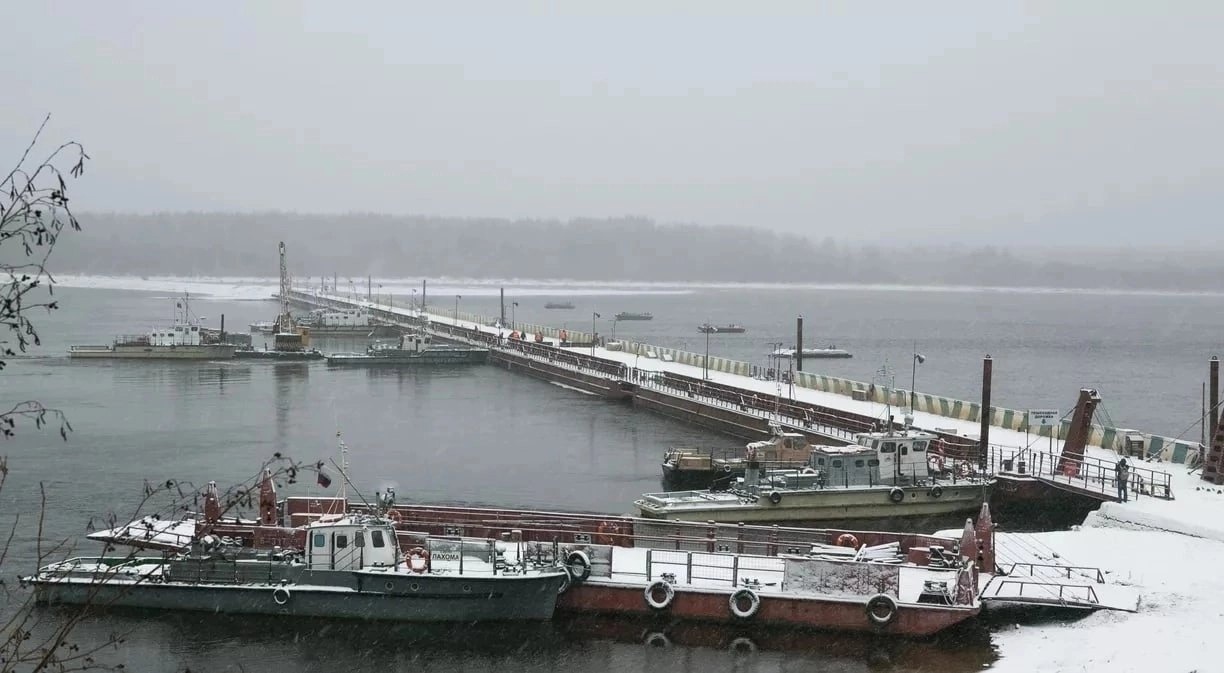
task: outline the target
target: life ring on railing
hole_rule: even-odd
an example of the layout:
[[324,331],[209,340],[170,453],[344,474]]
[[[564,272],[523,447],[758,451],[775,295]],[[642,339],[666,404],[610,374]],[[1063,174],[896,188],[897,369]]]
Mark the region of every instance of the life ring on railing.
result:
[[814,475],[818,473],[818,471],[810,466],[805,466],[800,472],[801,474],[808,475]]
[[897,487],[893,487],[889,493],[889,498],[893,503],[898,504],[904,501],[905,497],[905,493],[901,488]]
[[782,496],[780,492],[776,491],[772,491],[768,497],[769,501],[774,505],[778,505],[782,500]]
[[971,468],[968,462],[960,462],[957,468],[958,475],[962,478],[968,478],[971,472]]
[[430,567],[430,553],[428,550],[418,546],[411,549],[407,552],[408,568],[413,573],[423,574],[429,571]]
[[[656,580],[647,586],[644,591],[644,597],[646,602],[649,607],[656,611],[661,611],[667,609],[671,604],[675,596],[675,589],[670,583],[663,580]],[[656,595],[661,589],[662,597],[657,599]]]
[[562,595],[568,591],[572,584],[572,578],[568,570],[562,574],[562,582],[557,591],[557,595]]
[[587,554],[579,549],[568,554],[566,558],[566,567],[572,578],[575,583],[581,583],[590,577],[591,571],[591,562]]
[[272,596],[275,603],[280,606],[286,605],[289,601],[291,597],[291,594],[288,588],[283,586],[279,586],[272,592]]
[[[755,591],[746,588],[742,588],[731,594],[728,601],[730,610],[733,616],[739,619],[744,620],[750,619],[759,611],[761,604],[761,600],[759,596]],[[741,604],[745,599],[748,603],[746,607]]]
[[885,626],[892,622],[895,618],[897,613],[897,605],[895,600],[891,597],[885,594],[877,594],[870,599],[866,604],[865,608],[867,616],[872,623],[879,626]]
[[929,494],[930,496],[937,499],[941,497],[943,492],[942,486],[938,485],[935,485],[930,489]]
[[837,546],[846,547],[857,549],[859,545],[857,537],[849,533],[843,533],[837,538],[836,543]]

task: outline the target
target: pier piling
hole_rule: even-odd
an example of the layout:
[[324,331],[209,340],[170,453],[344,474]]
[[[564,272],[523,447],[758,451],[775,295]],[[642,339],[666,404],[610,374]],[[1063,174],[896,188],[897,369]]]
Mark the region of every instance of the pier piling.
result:
[[793,358],[796,371],[802,371],[803,359],[803,315],[798,315],[796,323],[796,328],[797,332],[795,352]]
[[980,414],[979,470],[985,472],[987,468],[987,463],[989,452],[989,436],[991,409],[991,393],[992,359],[988,353],[983,361],[982,400]]

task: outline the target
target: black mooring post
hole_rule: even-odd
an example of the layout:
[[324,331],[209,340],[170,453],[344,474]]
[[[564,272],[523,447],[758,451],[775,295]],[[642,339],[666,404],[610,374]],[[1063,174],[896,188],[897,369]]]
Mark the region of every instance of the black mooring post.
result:
[[802,371],[803,333],[803,315],[798,315],[796,324],[797,326],[796,348],[793,357],[797,371]]
[[980,437],[979,460],[979,470],[985,472],[987,467],[989,448],[989,434],[991,411],[991,392],[992,358],[988,353],[983,360],[982,401],[980,413]]
[[1217,432],[1220,418],[1219,401],[1219,366],[1220,362],[1218,356],[1212,356],[1210,363],[1209,394],[1210,407],[1208,411],[1210,416],[1210,431],[1207,437],[1208,443],[1213,442]]

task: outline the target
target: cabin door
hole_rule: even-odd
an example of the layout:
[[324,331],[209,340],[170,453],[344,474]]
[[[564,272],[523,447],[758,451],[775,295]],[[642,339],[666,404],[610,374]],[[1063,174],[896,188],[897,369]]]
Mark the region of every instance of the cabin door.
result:
[[895,484],[897,479],[898,458],[897,449],[897,443],[894,441],[877,441],[877,445],[879,462],[879,475],[880,483],[887,484]]

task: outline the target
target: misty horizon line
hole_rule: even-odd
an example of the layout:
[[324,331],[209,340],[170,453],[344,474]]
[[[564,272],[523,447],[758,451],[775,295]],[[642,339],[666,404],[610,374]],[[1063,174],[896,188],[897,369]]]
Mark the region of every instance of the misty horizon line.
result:
[[256,217],[301,218],[313,220],[329,218],[367,218],[391,221],[397,220],[412,221],[428,220],[475,224],[491,224],[507,226],[530,225],[558,225],[567,227],[618,222],[636,222],[664,229],[696,229],[733,232],[760,232],[775,236],[800,238],[815,243],[831,242],[840,247],[856,250],[911,248],[916,246],[936,250],[1021,252],[1025,253],[1078,254],[1089,252],[1125,255],[1161,254],[1184,255],[1209,255],[1224,250],[1224,243],[1208,246],[1206,242],[1129,245],[1103,245],[1031,243],[1027,244],[1008,243],[1004,244],[959,241],[954,237],[933,242],[930,237],[943,235],[938,232],[915,232],[916,238],[910,239],[893,236],[881,241],[867,241],[840,237],[835,234],[787,231],[756,224],[711,224],[693,221],[666,220],[643,214],[626,213],[614,215],[526,216],[521,217],[431,213],[394,213],[356,209],[340,211],[303,211],[280,209],[255,209],[249,210],[227,209],[162,209],[143,211],[136,209],[94,209],[77,214],[85,227],[91,218],[171,218],[192,217],[243,218]]

